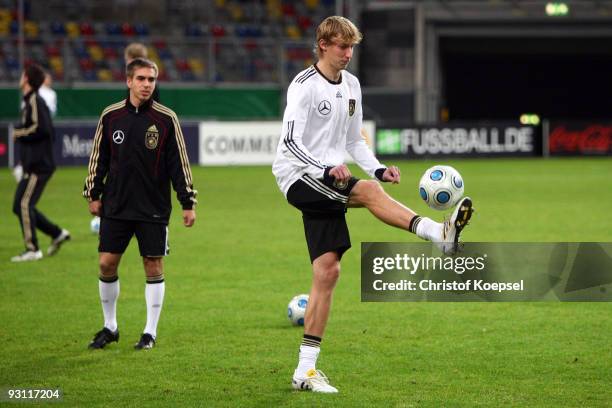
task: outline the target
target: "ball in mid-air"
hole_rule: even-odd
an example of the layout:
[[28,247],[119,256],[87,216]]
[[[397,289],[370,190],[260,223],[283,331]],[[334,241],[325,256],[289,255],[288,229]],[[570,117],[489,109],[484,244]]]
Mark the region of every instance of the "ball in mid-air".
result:
[[464,182],[459,172],[451,166],[437,165],[426,170],[421,179],[419,185],[419,192],[421,197],[427,204],[431,208],[437,210],[445,210],[454,206],[462,197],[464,193]]

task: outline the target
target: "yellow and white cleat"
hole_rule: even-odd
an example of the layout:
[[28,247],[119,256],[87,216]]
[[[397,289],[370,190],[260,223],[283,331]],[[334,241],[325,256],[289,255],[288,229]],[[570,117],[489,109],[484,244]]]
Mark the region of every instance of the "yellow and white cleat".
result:
[[457,253],[459,249],[459,238],[462,231],[468,223],[474,211],[471,198],[469,197],[464,197],[459,201],[450,217],[444,221],[442,231],[441,240],[433,243],[446,255],[453,255]]
[[301,390],[305,391],[309,390],[313,392],[326,393],[338,393],[337,389],[329,384],[329,381],[326,375],[320,370],[311,369],[306,372],[306,378],[297,378],[294,372],[292,383],[292,387],[297,390]]

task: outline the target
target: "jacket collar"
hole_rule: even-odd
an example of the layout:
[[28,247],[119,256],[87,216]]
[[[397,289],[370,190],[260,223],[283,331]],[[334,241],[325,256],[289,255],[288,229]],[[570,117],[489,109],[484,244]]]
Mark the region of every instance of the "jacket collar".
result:
[[129,111],[133,113],[137,113],[146,111],[147,110],[151,107],[153,101],[152,97],[137,108],[133,105],[131,103],[128,96],[128,98],[126,98],[126,106]]

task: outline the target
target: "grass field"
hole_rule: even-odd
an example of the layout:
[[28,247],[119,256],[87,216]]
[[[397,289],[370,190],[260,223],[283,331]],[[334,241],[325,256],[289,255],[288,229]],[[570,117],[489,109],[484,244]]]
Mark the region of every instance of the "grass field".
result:
[[[179,210],[174,212],[170,230],[171,255],[166,260],[166,297],[159,328],[157,348],[141,353],[132,349],[145,324],[144,277],[135,240],[130,246],[120,266],[121,293],[117,307],[121,340],[101,351],[86,350],[92,335],[103,326],[98,294],[96,237],[90,233],[87,205],[80,195],[86,168],[62,168],[54,175],[38,207],[72,234],[73,238],[56,256],[35,263],[11,264],[8,259],[22,250],[21,235],[11,207],[15,184],[8,171],[0,171],[0,316],[0,388],[62,388],[64,405],[84,407],[97,406],[296,406],[396,407],[549,406],[595,407],[612,405],[612,303],[360,303],[359,243],[363,241],[417,241],[413,235],[380,224],[365,210],[350,210],[348,217],[354,247],[346,255],[318,365],[341,391],[338,395],[318,395],[291,391],[290,384],[302,331],[290,326],[285,316],[287,302],[295,295],[309,291],[310,271],[300,215],[281,196],[268,167],[192,169],[199,194],[198,218],[193,229],[181,227]],[[554,159],[548,160],[466,160],[449,162],[461,171],[478,212],[463,238],[468,241],[612,241],[612,159]],[[391,194],[423,215],[441,218],[419,201],[416,184],[430,161],[400,162],[404,181],[398,186],[385,186]],[[38,236],[45,250],[48,237]]]

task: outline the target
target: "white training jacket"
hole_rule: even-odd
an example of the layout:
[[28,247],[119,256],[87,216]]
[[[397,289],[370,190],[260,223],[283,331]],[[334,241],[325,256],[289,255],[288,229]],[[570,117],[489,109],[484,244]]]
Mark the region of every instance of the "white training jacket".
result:
[[307,175],[316,179],[323,179],[325,168],[343,164],[346,151],[367,174],[374,178],[376,169],[385,168],[376,158],[361,134],[362,122],[362,97],[359,81],[355,76],[343,70],[340,79],[337,83],[329,80],[320,73],[316,66],[312,66],[296,75],[289,87],[287,94],[287,105],[284,113],[281,136],[272,169],[279,187],[285,196],[293,183]]

